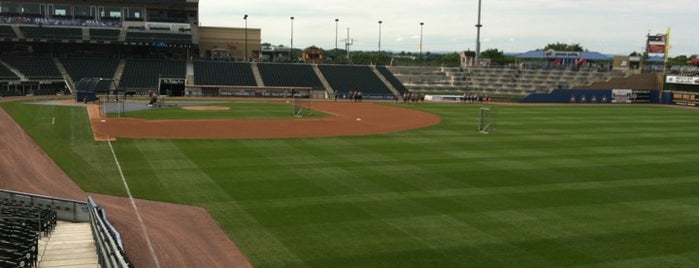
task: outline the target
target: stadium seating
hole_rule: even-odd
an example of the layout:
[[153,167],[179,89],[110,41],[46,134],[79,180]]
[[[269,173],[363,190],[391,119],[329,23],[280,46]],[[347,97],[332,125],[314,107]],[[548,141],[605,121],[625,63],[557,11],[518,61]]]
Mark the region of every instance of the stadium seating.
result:
[[62,75],[51,58],[44,56],[5,56],[3,58],[7,63],[16,68],[29,79],[62,79]]
[[551,68],[523,68],[519,69],[509,68],[483,68],[465,69],[441,67],[404,67],[392,66],[387,68],[401,81],[406,84],[408,90],[440,90],[452,92],[456,91],[485,93],[524,94],[539,92],[548,92],[557,88],[569,88],[575,85],[585,85],[597,81],[604,81],[623,74],[612,72],[598,72],[594,70],[582,70],[576,71]]
[[402,95],[408,90],[385,66],[381,65],[377,65],[376,68],[389,82],[396,90],[398,90],[399,94]]
[[31,204],[18,203],[13,201],[3,200],[0,204],[0,267],[35,267],[38,259],[38,241],[41,234],[48,235],[56,225],[57,217],[56,211],[49,208],[36,207]]
[[196,85],[218,85],[241,86],[257,86],[257,84],[250,63],[244,63],[220,61],[194,61],[194,77]]
[[83,78],[105,78],[112,79],[119,63],[119,59],[115,58],[72,58],[65,58],[61,59],[62,64],[74,82],[76,82]]
[[146,59],[145,59],[129,59],[126,63],[124,70],[120,79],[120,87],[126,89],[147,90],[158,89],[159,78],[163,77],[178,78],[184,79],[186,76],[186,62],[183,60]]
[[89,29],[90,39],[92,41],[117,41],[119,40],[120,30],[111,29],[91,28]]
[[288,64],[266,63],[259,63],[257,65],[264,82],[265,86],[278,86],[301,87],[309,87],[315,89],[324,89],[323,85],[310,64]]
[[0,38],[15,38],[17,37],[15,32],[14,31],[11,27],[12,26],[4,25],[0,25]]
[[50,27],[34,26],[19,26],[19,28],[25,36],[26,38],[37,39],[42,39],[59,41],[68,40],[82,40],[82,32],[81,28]]
[[190,34],[163,33],[144,32],[126,32],[126,42],[135,43],[157,43],[180,44],[192,44],[192,35]]
[[373,71],[370,66],[346,65],[318,65],[321,71],[332,88],[341,93],[345,93],[351,91],[360,91],[364,94],[389,95],[394,95],[376,75]]
[[8,69],[3,65],[0,64],[0,80],[17,80],[19,79],[13,72]]

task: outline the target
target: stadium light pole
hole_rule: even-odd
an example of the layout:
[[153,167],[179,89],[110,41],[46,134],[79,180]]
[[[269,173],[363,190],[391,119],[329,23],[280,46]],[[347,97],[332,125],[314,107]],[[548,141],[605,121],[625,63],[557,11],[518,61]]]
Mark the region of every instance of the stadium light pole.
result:
[[334,58],[335,63],[337,63],[338,45],[338,27],[339,19],[336,18],[335,21],[336,26],[335,33],[335,45]]
[[476,51],[476,66],[480,65],[479,64],[480,52],[481,47],[480,36],[481,27],[483,26],[481,23],[481,0],[479,0],[478,3],[478,20],[476,25],[475,25],[477,29]]
[[244,47],[245,51],[244,53],[245,57],[245,61],[247,61],[248,57],[248,35],[247,20],[248,16],[246,13],[243,18],[245,22],[245,43]]
[[420,41],[419,48],[420,58],[422,61],[423,57],[423,30],[424,22],[420,22]]
[[381,32],[382,20],[378,21],[379,29],[378,50],[378,55],[377,64],[380,60],[381,54]]
[[293,27],[294,17],[292,16],[290,17],[291,25],[291,32],[290,49],[290,61],[294,62],[293,61],[293,32],[294,34]]

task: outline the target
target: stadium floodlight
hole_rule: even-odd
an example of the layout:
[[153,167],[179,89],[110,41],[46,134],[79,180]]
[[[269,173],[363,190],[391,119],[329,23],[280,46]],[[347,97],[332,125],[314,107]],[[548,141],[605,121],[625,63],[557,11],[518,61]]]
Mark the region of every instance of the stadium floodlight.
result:
[[293,61],[293,40],[294,26],[293,28],[294,17],[292,16],[290,17],[291,25],[291,32],[290,49],[290,61],[294,62]]
[[423,59],[422,54],[423,56],[423,30],[424,22],[420,22],[420,37],[419,52],[421,61]]
[[243,18],[245,22],[245,43],[244,47],[245,51],[245,61],[247,61],[248,57],[248,35],[247,20],[248,16],[246,13]]
[[380,57],[381,51],[381,29],[382,21],[380,21],[382,20],[378,21],[379,29],[378,48],[379,57]]
[[333,54],[334,59],[335,63],[337,63],[338,45],[338,27],[339,19],[336,18],[335,21],[336,26],[335,29],[335,50]]

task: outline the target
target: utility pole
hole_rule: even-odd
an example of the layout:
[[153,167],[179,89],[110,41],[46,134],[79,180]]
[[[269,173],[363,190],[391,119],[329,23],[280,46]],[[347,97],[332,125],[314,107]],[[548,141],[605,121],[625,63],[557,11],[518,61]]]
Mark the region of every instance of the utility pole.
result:
[[345,40],[345,46],[347,57],[348,63],[351,62],[350,59],[350,46],[353,45],[353,39],[350,38],[350,29],[348,26],[347,31],[347,36]]

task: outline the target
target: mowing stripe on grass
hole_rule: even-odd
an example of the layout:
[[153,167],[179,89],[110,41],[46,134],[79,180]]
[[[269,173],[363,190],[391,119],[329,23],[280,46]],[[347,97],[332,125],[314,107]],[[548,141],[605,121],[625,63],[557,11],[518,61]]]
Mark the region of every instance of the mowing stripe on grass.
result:
[[110,149],[115,163],[121,178],[124,187],[127,193],[130,202],[132,206],[143,231],[145,239],[152,257],[154,261],[156,267],[160,268],[160,263],[158,258],[152,245],[152,243],[149,237],[148,232],[131,192],[123,172],[119,161],[117,157],[113,147],[111,141],[107,140]]

